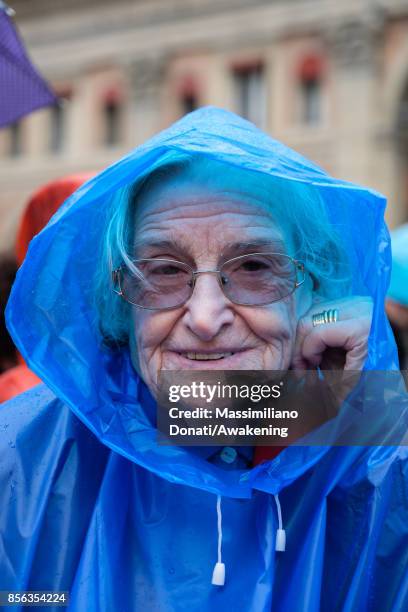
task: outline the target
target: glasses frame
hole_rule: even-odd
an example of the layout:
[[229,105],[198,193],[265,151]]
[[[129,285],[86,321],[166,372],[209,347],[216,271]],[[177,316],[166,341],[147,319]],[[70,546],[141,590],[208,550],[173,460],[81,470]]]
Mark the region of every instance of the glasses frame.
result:
[[[170,310],[181,307],[192,297],[198,275],[205,273],[217,274],[218,282],[225,297],[233,304],[242,306],[259,307],[265,306],[280,301],[293,294],[299,286],[305,282],[306,274],[305,266],[303,262],[283,253],[269,252],[254,252],[232,258],[227,260],[222,264],[221,268],[227,264],[245,258],[256,255],[262,255],[266,256],[277,255],[285,257],[291,260],[294,265],[297,274],[301,272],[302,276],[300,281],[296,280],[292,291],[287,295],[281,298],[258,304],[252,304],[233,300],[225,293],[222,278],[222,270],[212,269],[207,269],[195,270],[187,263],[176,260],[164,258],[141,258],[134,260],[134,263],[150,261],[182,264],[191,270],[192,283],[189,297],[179,304],[167,307],[149,307],[134,303],[127,299],[123,293],[120,281],[121,279],[121,270],[127,266],[124,264],[112,271],[112,279],[114,286],[113,291],[128,303],[142,309],[158,311],[165,310]],[[116,284],[118,289],[114,288]]]

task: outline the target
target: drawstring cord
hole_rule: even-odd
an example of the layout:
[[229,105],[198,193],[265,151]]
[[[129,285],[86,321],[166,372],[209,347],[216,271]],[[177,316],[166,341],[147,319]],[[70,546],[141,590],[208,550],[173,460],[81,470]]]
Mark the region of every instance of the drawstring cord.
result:
[[225,583],[225,565],[222,561],[222,521],[221,500],[221,496],[218,495],[217,498],[216,508],[217,512],[217,524],[218,536],[217,557],[217,561],[214,567],[213,571],[212,580],[212,584],[218,586],[223,586]]
[[284,552],[286,548],[286,533],[283,527],[281,507],[278,494],[275,494],[274,497],[277,509],[278,519],[278,528],[276,534],[275,546],[275,550],[279,552]]
[[[214,567],[212,577],[212,585],[219,586],[224,586],[225,582],[225,565],[222,561],[222,521],[221,496],[218,494],[216,503],[217,519],[217,530],[218,534],[217,551],[217,561]],[[275,550],[279,552],[284,552],[286,548],[286,533],[283,526],[281,507],[278,494],[275,494],[274,497],[277,509],[278,521],[278,528],[276,532]]]
[[217,549],[218,555],[217,561],[218,563],[222,563],[222,522],[221,501],[221,497],[217,495],[217,506],[216,504],[217,512],[217,519],[218,541],[218,545]]

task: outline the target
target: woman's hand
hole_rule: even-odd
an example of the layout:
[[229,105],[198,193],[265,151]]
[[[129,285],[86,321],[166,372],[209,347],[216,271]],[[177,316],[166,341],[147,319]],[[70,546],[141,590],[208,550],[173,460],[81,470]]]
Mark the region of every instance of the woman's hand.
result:
[[[314,302],[313,306],[298,322],[296,339],[292,363],[292,368],[301,370],[313,368],[318,366],[323,370],[341,369],[348,370],[361,370],[367,356],[368,338],[371,326],[373,305],[370,297],[352,297],[334,301],[322,301]],[[338,309],[338,320],[334,323],[321,324],[314,327],[312,321],[312,316],[330,309]]]

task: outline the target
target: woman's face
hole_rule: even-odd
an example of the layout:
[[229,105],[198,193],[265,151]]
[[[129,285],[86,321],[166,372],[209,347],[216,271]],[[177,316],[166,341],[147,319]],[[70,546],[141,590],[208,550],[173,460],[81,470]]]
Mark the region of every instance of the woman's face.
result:
[[[216,274],[198,274],[193,294],[185,304],[174,309],[162,311],[151,311],[132,306],[131,353],[133,364],[151,390],[155,391],[159,370],[208,370],[286,370],[290,367],[298,319],[311,307],[311,284],[308,280],[287,298],[266,306],[243,306],[232,303],[223,293]],[[219,269],[220,264],[227,259],[252,252],[289,252],[289,238],[282,235],[265,203],[267,194],[260,188],[245,194],[245,187],[227,189],[217,180],[203,181],[191,171],[172,183],[165,182],[149,190],[137,204],[135,256],[139,258],[166,258],[185,262],[197,269]]]

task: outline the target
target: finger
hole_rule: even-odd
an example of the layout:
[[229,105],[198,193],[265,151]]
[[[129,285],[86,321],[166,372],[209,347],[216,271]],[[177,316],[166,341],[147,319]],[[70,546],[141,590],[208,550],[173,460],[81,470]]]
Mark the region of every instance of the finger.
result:
[[345,311],[344,303],[340,300],[335,302],[324,302],[320,296],[315,295],[313,301],[314,302],[312,307],[304,316],[299,319],[296,332],[295,343],[292,358],[292,366],[298,369],[307,369],[309,364],[304,359],[302,353],[302,349],[305,338],[315,329],[313,325],[313,315],[328,309],[342,307],[342,311]]
[[[319,343],[319,338],[325,334],[320,330],[325,326],[318,326],[314,327],[312,321],[313,312],[311,312],[301,319],[300,319],[298,323],[294,348],[292,358],[292,365],[297,369],[306,369],[311,365],[319,365],[321,359],[314,358],[312,354],[314,350],[323,352],[328,347],[323,343]],[[309,351],[304,352],[304,346],[305,340],[312,334],[312,339],[315,338],[316,346],[312,346],[310,350],[310,361],[308,358]],[[336,343],[334,346],[338,346]]]
[[360,370],[365,362],[368,354],[368,341],[367,341],[356,344],[346,355],[346,362],[343,370],[351,371],[349,370]]
[[344,368],[348,370],[355,369],[361,369],[367,355],[367,342],[370,320],[364,319],[354,319],[338,322],[334,324],[322,325],[313,329],[304,339],[301,351],[303,359],[314,365],[320,365],[325,352],[328,350],[336,348],[344,350],[346,356]]
[[316,366],[320,365],[324,352],[330,348],[340,348],[346,351],[353,347],[352,338],[357,324],[355,320],[349,320],[332,324],[322,325],[312,328],[309,333],[305,335],[301,349],[301,358],[312,365]]
[[[355,349],[349,357],[348,368],[353,368],[364,361],[364,347],[371,323],[372,311],[372,298],[365,297],[350,297],[335,301],[315,303],[306,315],[299,320],[292,359],[292,366],[297,369],[307,369],[310,363],[314,365],[321,365],[321,353],[319,357],[319,338],[322,352],[329,347],[350,350]],[[335,324],[329,324],[313,327],[313,315],[324,310],[335,309],[339,310],[339,319]],[[339,328],[340,323],[348,322],[350,327],[341,326],[343,337],[338,337],[332,326]],[[306,353],[303,349],[305,340],[311,333],[316,340],[311,340],[312,347],[308,345]],[[324,349],[321,333],[328,342]],[[307,353],[311,351],[311,362],[307,362]],[[333,331],[326,332],[321,329],[328,329]],[[357,344],[361,348],[357,351]]]

